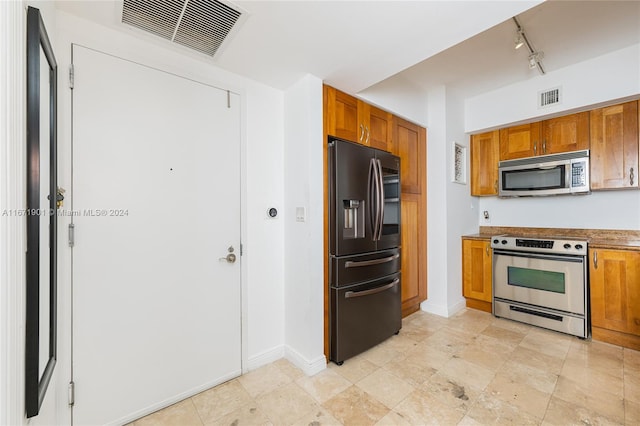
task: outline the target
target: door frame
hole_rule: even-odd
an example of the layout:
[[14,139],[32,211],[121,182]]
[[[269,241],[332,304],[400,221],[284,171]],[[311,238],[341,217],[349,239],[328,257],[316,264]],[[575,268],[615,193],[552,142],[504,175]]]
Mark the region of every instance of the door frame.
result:
[[[167,74],[238,95],[240,103],[239,147],[240,211],[240,235],[241,247],[239,251],[240,258],[240,313],[241,375],[249,372],[248,349],[248,271],[248,261],[243,252],[248,228],[247,207],[247,110],[246,89],[230,84],[217,81],[207,81],[200,76],[190,75],[184,68],[177,71],[169,70],[164,62],[158,57],[141,59],[137,53],[132,55],[127,49],[115,48],[96,48],[70,41],[67,58],[63,51],[62,60],[68,59],[68,64],[73,64],[73,51],[75,47],[85,48]],[[73,383],[73,288],[74,284],[73,273],[73,249],[65,240],[66,251],[58,259],[59,277],[67,278],[69,284],[64,290],[68,309],[63,301],[62,326],[65,334],[69,333],[65,340],[66,346],[60,350],[62,359],[69,360],[64,367],[63,377],[69,378],[68,383],[62,378],[61,388]],[[67,143],[59,147],[59,156],[71,165],[68,169],[69,203],[71,214],[65,215],[69,219],[63,226],[73,224],[74,207],[73,181],[74,177],[73,170],[74,138],[73,131],[73,91],[72,74],[69,82],[64,82],[66,89],[62,101],[62,109],[70,114],[69,119],[64,123],[62,132],[68,134]],[[70,422],[72,422],[72,404],[67,405],[62,401],[67,410]],[[179,397],[174,403],[185,397]]]

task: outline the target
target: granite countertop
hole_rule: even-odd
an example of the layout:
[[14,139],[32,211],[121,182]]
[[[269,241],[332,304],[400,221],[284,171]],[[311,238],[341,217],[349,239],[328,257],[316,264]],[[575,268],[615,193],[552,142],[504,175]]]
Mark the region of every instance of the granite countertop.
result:
[[495,235],[508,234],[534,237],[561,238],[578,238],[587,240],[590,248],[611,249],[640,250],[640,231],[632,230],[579,229],[540,228],[510,227],[491,227],[481,226],[478,233],[461,236],[466,239],[488,240]]

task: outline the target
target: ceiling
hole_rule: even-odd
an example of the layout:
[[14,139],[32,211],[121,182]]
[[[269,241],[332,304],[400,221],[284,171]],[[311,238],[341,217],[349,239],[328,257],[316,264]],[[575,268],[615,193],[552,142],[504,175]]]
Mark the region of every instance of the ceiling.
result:
[[527,36],[535,48],[544,52],[543,65],[548,72],[640,42],[640,1],[510,1],[222,1],[242,9],[245,18],[212,58],[133,29],[120,22],[122,1],[57,1],[56,8],[146,39],[279,89],[285,89],[307,73],[313,74],[333,86],[354,95],[381,82],[397,81],[421,91],[444,84],[469,96],[537,76],[537,70],[529,70],[526,47],[514,50],[515,25],[511,17],[517,15]]
[[[516,16],[534,49],[544,53],[541,61],[545,72],[550,72],[597,57],[610,52],[640,43],[640,1],[559,1],[549,0]],[[425,91],[434,86],[444,85],[469,97],[541,75],[538,70],[529,68],[528,60],[529,52],[525,46],[515,50],[516,25],[511,18],[489,29],[415,65],[391,78]]]

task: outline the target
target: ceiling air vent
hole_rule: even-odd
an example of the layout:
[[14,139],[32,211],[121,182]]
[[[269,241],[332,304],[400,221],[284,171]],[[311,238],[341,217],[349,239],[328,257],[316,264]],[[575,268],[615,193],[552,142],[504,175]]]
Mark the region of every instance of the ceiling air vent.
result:
[[542,108],[554,105],[561,104],[561,93],[560,86],[546,91],[538,92],[538,104],[539,108]]
[[243,14],[226,3],[215,0],[123,0],[122,22],[213,57]]

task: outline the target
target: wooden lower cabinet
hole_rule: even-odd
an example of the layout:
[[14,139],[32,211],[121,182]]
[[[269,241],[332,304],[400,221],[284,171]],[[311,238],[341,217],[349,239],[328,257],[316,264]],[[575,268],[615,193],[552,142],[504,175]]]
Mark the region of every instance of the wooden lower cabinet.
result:
[[481,240],[462,238],[462,269],[463,295],[466,299],[466,306],[472,308],[481,310],[492,313],[492,250],[490,246],[490,240]]
[[589,252],[590,290],[592,338],[640,351],[640,251],[590,248]]

